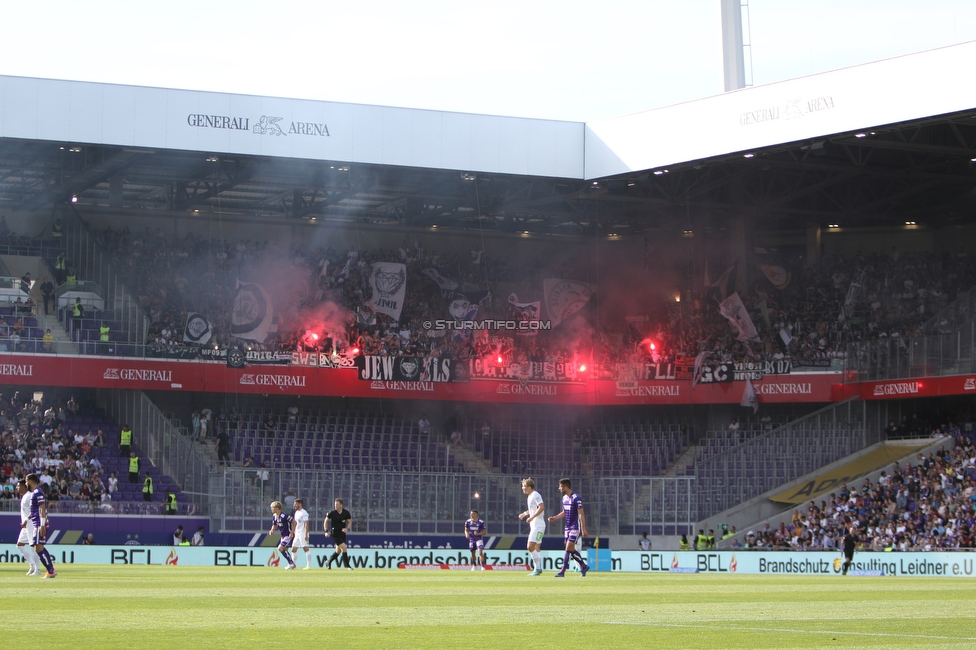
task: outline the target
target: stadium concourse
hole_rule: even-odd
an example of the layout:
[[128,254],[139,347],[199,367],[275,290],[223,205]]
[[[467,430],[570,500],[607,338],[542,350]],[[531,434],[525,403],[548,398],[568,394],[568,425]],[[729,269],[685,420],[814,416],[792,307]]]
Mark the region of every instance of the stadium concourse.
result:
[[[0,381],[3,385],[3,507],[14,513],[13,485],[28,472],[40,470],[54,517],[67,520],[63,544],[93,535],[122,544],[137,526],[140,543],[170,544],[175,520],[225,546],[275,546],[268,530],[268,503],[301,500],[314,519],[321,519],[339,496],[352,514],[351,545],[386,547],[459,545],[461,524],[475,508],[487,524],[490,550],[524,547],[522,477],[531,476],[554,512],[558,480],[568,476],[583,500],[590,540],[609,547],[675,549],[703,523],[760,522],[794,510],[768,497],[898,437],[949,448],[921,464],[898,457],[846,482],[885,470],[886,482],[820,494],[786,526],[738,543],[796,549],[828,548],[852,519],[860,526],[866,548],[957,549],[972,545],[972,412],[967,397],[976,389],[976,286],[974,182],[976,95],[950,75],[976,48],[963,45],[590,124],[0,77]],[[129,484],[129,461],[115,456],[124,423],[132,426],[139,475]],[[561,546],[556,522],[543,542],[546,552]],[[176,498],[175,514],[166,514],[166,489]]]

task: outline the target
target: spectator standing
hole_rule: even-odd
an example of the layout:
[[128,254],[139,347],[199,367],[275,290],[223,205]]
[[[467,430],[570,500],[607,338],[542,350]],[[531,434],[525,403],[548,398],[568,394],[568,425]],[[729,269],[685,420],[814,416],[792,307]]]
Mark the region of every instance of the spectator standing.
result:
[[65,255],[67,254],[63,251],[57,255],[55,266],[55,279],[58,285],[65,283],[66,273],[66,260]]
[[425,435],[430,435],[430,423],[427,418],[426,414],[423,414],[418,422],[418,429],[420,434]]
[[652,547],[651,542],[648,537],[648,535],[646,532],[642,534],[642,537],[638,541],[640,550],[645,551],[650,551]]
[[259,486],[263,492],[270,480],[270,473],[263,462],[262,462],[256,474],[256,478]]
[[42,295],[44,307],[44,312],[45,316],[49,314],[49,306],[54,296],[55,288],[52,282],[45,276],[40,286],[40,290]]
[[221,428],[217,436],[217,445],[218,463],[222,464],[227,462],[229,459],[229,435],[225,429]]
[[191,543],[192,546],[204,546],[204,528],[202,525],[193,536]]
[[276,431],[277,427],[277,423],[275,418],[273,414],[269,413],[263,425],[263,429],[264,437],[273,437]]

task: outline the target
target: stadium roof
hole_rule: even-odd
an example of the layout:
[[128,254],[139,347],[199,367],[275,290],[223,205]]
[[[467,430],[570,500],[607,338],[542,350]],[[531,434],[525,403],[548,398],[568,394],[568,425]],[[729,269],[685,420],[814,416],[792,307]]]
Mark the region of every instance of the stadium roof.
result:
[[720,95],[666,108],[588,124],[78,82],[0,77],[0,209],[43,210],[76,194],[81,209],[214,212],[244,216],[329,219],[422,226],[434,225],[573,233],[624,233],[687,222],[689,214],[724,215],[745,210],[775,228],[794,228],[809,221],[853,226],[967,219],[973,213],[976,147],[976,87],[959,79],[957,72],[976,60],[975,42]]

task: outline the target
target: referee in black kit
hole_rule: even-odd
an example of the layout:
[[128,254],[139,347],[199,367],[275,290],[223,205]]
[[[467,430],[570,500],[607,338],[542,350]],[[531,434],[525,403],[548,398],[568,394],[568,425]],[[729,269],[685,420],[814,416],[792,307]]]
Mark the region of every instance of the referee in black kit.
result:
[[353,570],[350,566],[346,543],[346,536],[351,528],[352,517],[349,511],[344,509],[343,499],[337,498],[334,502],[334,509],[327,514],[324,523],[325,536],[334,538],[335,550],[325,566],[331,570],[333,562],[342,557],[340,561],[347,570]]
[[848,571],[852,564],[856,546],[859,541],[856,524],[852,523],[849,528],[843,539],[843,553],[845,560],[843,564],[842,574],[846,576]]

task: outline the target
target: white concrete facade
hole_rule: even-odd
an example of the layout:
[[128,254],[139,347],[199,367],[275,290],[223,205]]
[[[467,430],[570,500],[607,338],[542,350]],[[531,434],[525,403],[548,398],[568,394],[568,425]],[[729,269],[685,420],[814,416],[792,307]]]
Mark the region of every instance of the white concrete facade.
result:
[[976,85],[966,82],[961,74],[976,62],[976,46],[973,42],[729,93],[684,104],[591,123],[555,121],[120,85],[0,76],[0,137],[69,143],[251,155],[573,179],[595,179],[836,134],[976,108]]

